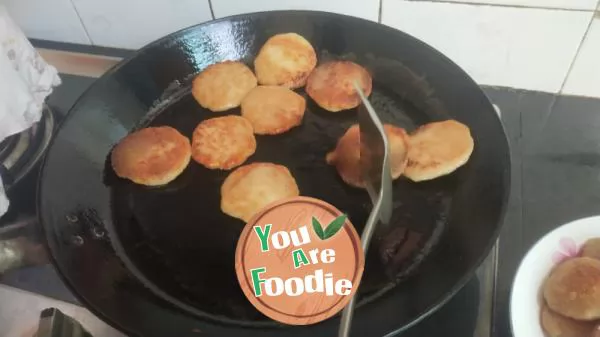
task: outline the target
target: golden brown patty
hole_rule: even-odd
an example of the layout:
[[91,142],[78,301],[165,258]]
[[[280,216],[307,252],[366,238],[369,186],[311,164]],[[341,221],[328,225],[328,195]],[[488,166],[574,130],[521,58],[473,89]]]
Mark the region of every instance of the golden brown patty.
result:
[[594,238],[586,241],[582,248],[582,250],[581,255],[584,256],[594,258],[600,260],[600,238]]
[[595,328],[593,332],[590,337],[600,337],[600,324],[598,324]]
[[372,80],[370,74],[361,66],[355,63],[348,61],[333,61],[319,65],[310,75],[307,81],[306,91],[311,98],[321,107],[326,110],[333,112],[354,108],[358,106],[361,102],[360,98],[353,86],[353,81],[357,81],[362,89],[366,96],[370,96],[372,89]]
[[223,111],[234,108],[239,106],[246,94],[257,85],[257,79],[249,68],[241,62],[227,61],[215,64],[209,66],[196,76],[192,85],[192,94],[198,103],[203,107],[215,112]]
[[257,213],[270,203],[289,197],[298,196],[299,192],[298,187],[294,178],[285,166],[269,163],[253,163],[236,168],[225,180],[221,188],[221,208],[224,213],[247,222]]
[[586,257],[580,257],[571,259],[563,262],[554,268],[544,285],[544,297],[550,309],[555,312],[564,316],[579,320],[593,320],[600,319],[600,261]]
[[548,337],[576,337],[580,336],[585,337],[591,337],[595,327],[593,322],[579,321],[566,317],[560,315],[552,311],[545,305],[543,305],[541,319],[542,326]]
[[265,135],[273,135],[283,133],[296,126],[300,125],[305,112],[306,104],[304,97],[285,87],[271,86],[257,86],[243,100],[241,106],[241,113],[252,125],[256,134]]
[[[326,156],[327,163],[335,166],[342,180],[352,186],[360,188],[365,188],[365,183],[361,175],[360,158],[360,130],[358,124],[353,124],[338,141],[335,149]],[[392,179],[396,179],[401,176],[406,166],[407,161],[408,143],[408,136],[403,129],[389,124],[385,124],[384,129],[388,138],[390,149],[390,167]]]
[[240,165],[256,151],[256,142],[251,124],[245,119],[239,116],[229,115],[230,116],[218,117],[205,120],[198,125],[194,131],[192,141],[192,156],[195,161],[210,169],[222,169],[227,170]]
[[167,126],[150,127],[131,133],[121,140],[113,149],[111,155],[112,168],[119,177],[125,178],[142,185],[157,186],[166,184],[173,180],[184,171],[190,161],[191,149],[189,140],[175,129]]
[[311,44],[300,35],[293,33],[286,33],[272,36],[261,48],[254,62],[254,66],[259,83],[265,85],[278,85],[290,88],[298,88],[304,86],[307,78],[316,65],[317,61],[316,54]]
[[459,122],[452,120],[430,123],[422,126],[415,131],[410,137],[408,163],[404,175],[414,181],[421,181],[434,179],[451,173],[463,165],[469,160],[474,148],[474,141],[467,126]]

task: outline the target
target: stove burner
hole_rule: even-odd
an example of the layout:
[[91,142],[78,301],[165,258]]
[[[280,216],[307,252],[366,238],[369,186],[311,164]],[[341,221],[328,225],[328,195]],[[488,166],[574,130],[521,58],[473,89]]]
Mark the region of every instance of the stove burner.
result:
[[7,190],[28,173],[44,154],[52,136],[54,127],[54,119],[51,110],[45,105],[40,121],[28,129],[18,134],[13,135],[0,142],[0,173],[3,182]]

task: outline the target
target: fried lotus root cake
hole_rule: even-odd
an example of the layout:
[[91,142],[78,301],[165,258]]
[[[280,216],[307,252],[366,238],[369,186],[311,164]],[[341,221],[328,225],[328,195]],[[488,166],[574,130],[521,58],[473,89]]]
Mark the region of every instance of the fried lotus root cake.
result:
[[191,148],[189,139],[170,126],[161,126],[159,127],[149,127],[133,132],[122,139],[113,149],[111,153],[111,164],[116,175],[142,185],[153,186],[165,185],[173,180],[183,172],[189,163],[191,154]]
[[446,121],[429,123],[420,127],[410,135],[409,146],[408,163],[404,175],[410,179],[416,182],[434,179],[451,173],[463,165],[469,160],[474,148],[474,141],[467,126],[455,120],[448,120]]
[[336,112],[354,108],[360,105],[361,101],[360,98],[352,83],[356,80],[367,97],[372,93],[372,79],[368,71],[358,64],[348,61],[331,61],[320,65],[310,74],[307,81],[306,90],[307,94],[322,108],[331,112]]
[[192,142],[192,156],[195,161],[204,166],[210,169],[217,169],[228,170],[238,166],[245,162],[256,150],[256,141],[252,126],[249,121],[239,116],[229,115],[222,117],[217,117],[205,120],[198,124],[193,133]]
[[257,86],[243,100],[241,106],[241,115],[251,123],[254,129],[254,134],[265,135],[274,135],[283,133],[301,124],[306,108],[306,101],[302,96],[287,88],[278,86]]
[[581,255],[584,256],[594,258],[600,260],[600,238],[593,238],[588,240],[584,243],[584,244],[581,251]]
[[551,310],[561,315],[578,320],[582,320],[591,321],[600,319],[600,261],[587,257],[580,257],[567,260],[556,266],[552,271],[544,284],[543,292],[546,302]]
[[310,43],[303,37],[295,33],[284,33],[275,35],[268,39],[259,52],[254,62],[254,66],[259,83],[263,85],[271,85],[282,86],[293,89],[301,87],[305,85],[307,78],[316,66],[317,60],[316,52]]
[[580,336],[585,337],[593,337],[592,334],[595,328],[594,323],[586,321],[579,321],[566,317],[560,315],[550,310],[547,305],[543,305],[541,316],[541,324],[548,337],[576,337]]
[[[331,165],[335,166],[338,173],[344,182],[352,186],[359,188],[366,188],[365,183],[361,175],[360,158],[360,130],[358,124],[353,124],[338,141],[335,149],[326,155],[326,162]],[[388,138],[390,149],[390,168],[392,179],[396,179],[401,176],[407,164],[408,142],[408,136],[404,129],[388,124],[384,124],[384,129]]]
[[284,166],[277,164],[260,162],[246,165],[240,167],[231,172],[222,185],[221,190],[221,209],[225,214],[242,220],[247,222],[256,214],[269,204],[282,199],[299,195],[299,190],[294,178],[288,169]]
[[257,86],[257,80],[254,74],[245,64],[235,61],[223,61],[209,66],[195,77],[192,84],[192,94],[195,99],[201,106],[214,112],[225,111],[239,106],[242,100],[250,90]]

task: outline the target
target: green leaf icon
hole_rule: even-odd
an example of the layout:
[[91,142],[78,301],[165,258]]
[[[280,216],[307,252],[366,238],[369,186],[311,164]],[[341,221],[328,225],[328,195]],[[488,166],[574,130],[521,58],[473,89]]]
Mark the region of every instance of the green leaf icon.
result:
[[312,217],[312,225],[315,232],[318,237],[322,240],[324,240],[325,239],[324,234],[324,232],[321,225],[318,220],[314,217]]
[[346,214],[343,214],[332,221],[326,228],[324,232],[324,239],[327,239],[335,235],[343,226],[346,220],[347,216]]

